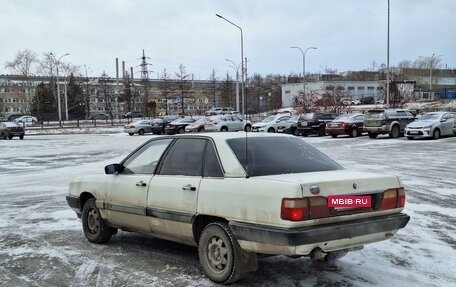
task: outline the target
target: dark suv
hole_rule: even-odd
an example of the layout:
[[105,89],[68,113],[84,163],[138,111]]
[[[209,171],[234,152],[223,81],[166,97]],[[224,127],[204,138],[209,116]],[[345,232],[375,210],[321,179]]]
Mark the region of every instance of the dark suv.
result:
[[390,137],[395,138],[403,135],[406,125],[414,121],[415,120],[415,116],[411,111],[402,109],[372,109],[374,110],[369,110],[366,114],[364,122],[364,129],[367,131],[370,138],[376,138],[380,134],[389,134]]
[[335,119],[338,115],[334,113],[316,112],[318,113],[306,113],[300,116],[297,123],[297,133],[294,134],[300,134],[304,136],[308,136],[310,134],[317,134],[318,136],[322,136],[326,135],[325,127],[326,123],[331,121]]
[[129,111],[131,112],[127,112],[123,117],[124,118],[142,118],[143,116],[142,112],[136,111]]

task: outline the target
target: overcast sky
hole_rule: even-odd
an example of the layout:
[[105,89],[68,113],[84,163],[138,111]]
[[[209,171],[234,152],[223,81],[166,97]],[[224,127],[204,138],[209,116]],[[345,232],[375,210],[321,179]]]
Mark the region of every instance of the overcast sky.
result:
[[[302,72],[302,55],[300,51],[289,46],[300,46],[303,50],[314,45],[318,50],[309,50],[306,55],[306,72],[314,73],[323,72],[326,67],[340,71],[372,69],[372,63],[386,63],[387,37],[387,0],[223,0],[169,0],[157,1],[111,0],[107,1],[87,0],[72,1],[68,0],[2,0],[0,10],[0,74],[11,73],[5,69],[5,62],[13,60],[19,50],[29,49],[40,55],[51,52],[58,56],[67,53],[72,53],[61,60],[77,65],[89,67],[89,75],[98,76],[104,71],[115,78],[115,58],[126,62],[126,68],[134,67],[136,77],[140,77],[139,68],[141,53],[144,48],[150,64],[151,78],[156,78],[165,68],[173,77],[180,63],[184,65],[187,73],[193,73],[196,79],[207,79],[213,68],[219,77],[233,72],[225,58],[240,63],[240,30],[214,15],[218,13],[243,28],[244,56],[248,58],[248,74],[285,74]],[[414,60],[420,57],[440,56],[442,67],[456,68],[456,0],[391,0],[390,27],[390,65],[395,66],[403,59]]]

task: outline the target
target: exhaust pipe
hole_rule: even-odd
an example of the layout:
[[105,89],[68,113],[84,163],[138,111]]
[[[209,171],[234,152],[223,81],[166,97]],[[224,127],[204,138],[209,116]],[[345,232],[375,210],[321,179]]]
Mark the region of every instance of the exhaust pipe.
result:
[[317,260],[323,262],[325,262],[327,259],[328,253],[322,251],[321,249],[317,248],[318,249],[314,249],[310,254],[310,258],[313,260]]

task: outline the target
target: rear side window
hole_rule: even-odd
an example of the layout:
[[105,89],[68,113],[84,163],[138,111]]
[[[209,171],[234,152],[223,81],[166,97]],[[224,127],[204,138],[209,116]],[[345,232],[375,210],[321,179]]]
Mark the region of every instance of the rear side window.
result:
[[368,119],[374,120],[377,119],[383,119],[385,116],[383,111],[368,111],[365,116],[366,121]]
[[207,143],[205,156],[204,167],[204,171],[203,176],[206,177],[222,177],[225,175],[224,174],[221,167],[214,147],[212,143],[213,142],[208,141]]
[[343,169],[343,167],[311,145],[301,139],[292,137],[279,137],[269,138],[249,137],[247,140],[247,153],[246,150],[246,138],[229,139],[227,142],[239,161],[247,172],[249,176],[260,176],[280,174],[303,173]]

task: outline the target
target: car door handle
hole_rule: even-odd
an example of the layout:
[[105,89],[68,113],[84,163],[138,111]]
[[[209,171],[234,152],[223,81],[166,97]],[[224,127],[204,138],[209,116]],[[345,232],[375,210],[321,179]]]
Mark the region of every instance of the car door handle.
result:
[[137,182],[136,185],[136,186],[145,187],[147,184],[141,180],[142,181]]
[[185,185],[181,188],[184,190],[189,191],[196,191],[196,187],[192,186],[189,184]]

